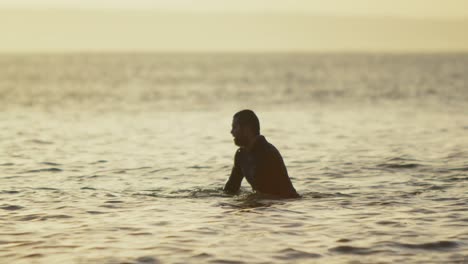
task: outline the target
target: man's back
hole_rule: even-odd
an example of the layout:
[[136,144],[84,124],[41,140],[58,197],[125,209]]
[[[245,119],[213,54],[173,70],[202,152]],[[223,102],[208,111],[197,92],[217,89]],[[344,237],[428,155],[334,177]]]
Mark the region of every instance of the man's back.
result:
[[236,152],[234,166],[230,177],[225,187],[225,191],[236,192],[239,188],[241,182],[244,176],[255,191],[284,198],[295,198],[299,196],[293,186],[289,177],[283,160],[279,151],[262,136],[259,136],[253,145],[249,150],[241,148]]

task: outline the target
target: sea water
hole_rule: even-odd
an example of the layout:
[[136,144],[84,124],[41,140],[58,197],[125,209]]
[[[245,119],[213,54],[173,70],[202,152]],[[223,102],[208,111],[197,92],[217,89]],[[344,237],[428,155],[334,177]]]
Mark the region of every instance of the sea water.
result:
[[[0,263],[468,263],[468,54],[463,54],[78,54],[0,55]],[[299,199],[272,200],[253,193],[245,180],[238,196],[223,194],[222,188],[229,175],[236,149],[230,134],[232,115],[243,108],[254,109],[260,118],[262,133],[282,154],[295,188],[303,197]]]

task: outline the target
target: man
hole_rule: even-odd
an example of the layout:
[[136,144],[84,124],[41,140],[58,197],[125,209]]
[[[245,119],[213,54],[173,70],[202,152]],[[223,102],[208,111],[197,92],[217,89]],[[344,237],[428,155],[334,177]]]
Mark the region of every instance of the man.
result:
[[231,133],[234,138],[234,143],[240,147],[235,154],[234,163],[231,174],[223,190],[228,193],[237,193],[244,177],[256,192],[270,195],[280,198],[295,198],[299,197],[291,182],[281,155],[277,149],[271,144],[267,142],[264,136],[260,135],[260,126],[258,118],[252,110],[242,110],[234,115],[233,120]]

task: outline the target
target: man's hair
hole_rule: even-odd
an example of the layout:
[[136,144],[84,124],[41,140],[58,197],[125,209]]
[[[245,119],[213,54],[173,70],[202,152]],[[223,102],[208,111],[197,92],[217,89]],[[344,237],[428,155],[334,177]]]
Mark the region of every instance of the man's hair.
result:
[[260,125],[259,120],[255,113],[251,110],[247,109],[239,111],[235,114],[233,118],[237,118],[238,122],[241,127],[246,127],[244,126],[250,127],[255,134],[255,135],[259,135],[260,133]]

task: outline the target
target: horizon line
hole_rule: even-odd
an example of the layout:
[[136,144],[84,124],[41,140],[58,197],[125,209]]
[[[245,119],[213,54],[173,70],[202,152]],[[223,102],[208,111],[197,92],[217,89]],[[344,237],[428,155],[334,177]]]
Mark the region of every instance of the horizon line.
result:
[[270,51],[250,50],[215,50],[211,51],[203,50],[183,50],[179,51],[173,50],[104,50],[93,49],[71,50],[52,50],[20,51],[4,51],[0,50],[0,56],[9,55],[108,55],[146,55],[150,54],[159,55],[298,55],[343,54],[357,55],[361,54],[388,55],[419,55],[448,55],[452,54],[457,55],[465,54],[468,55],[468,47],[467,49],[453,50],[442,49],[440,50],[419,50],[415,49],[401,50],[353,50],[349,49],[337,50],[295,50],[291,51],[285,50]]

